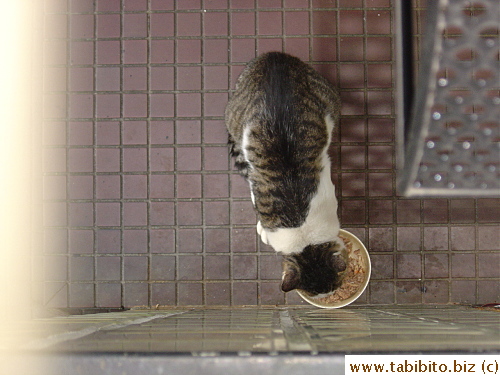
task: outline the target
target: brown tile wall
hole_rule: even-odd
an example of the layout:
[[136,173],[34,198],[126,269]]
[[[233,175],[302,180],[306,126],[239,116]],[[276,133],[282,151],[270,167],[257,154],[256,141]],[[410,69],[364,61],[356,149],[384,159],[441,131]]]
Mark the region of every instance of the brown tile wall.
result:
[[[337,187],[341,225],[359,236],[371,251],[374,277],[359,304],[430,303],[484,303],[499,300],[499,199],[404,199],[395,193],[394,16],[390,0],[181,0],[45,0],[44,37],[44,117],[43,140],[44,254],[35,260],[34,274],[39,302],[45,306],[70,307],[111,307],[145,305],[265,305],[302,303],[294,292],[285,295],[279,291],[280,257],[258,240],[248,186],[233,170],[226,144],[223,111],[236,78],[248,60],[265,51],[284,50],[309,62],[339,87],[343,103],[341,123],[332,144],[333,179]],[[420,20],[416,29],[421,34]]]

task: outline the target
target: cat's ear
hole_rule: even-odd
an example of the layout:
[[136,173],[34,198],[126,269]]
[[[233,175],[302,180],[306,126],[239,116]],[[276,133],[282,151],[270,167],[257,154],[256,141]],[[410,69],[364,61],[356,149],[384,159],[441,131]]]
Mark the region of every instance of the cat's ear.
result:
[[294,289],[299,288],[300,282],[300,273],[295,265],[285,265],[284,268],[282,277],[281,290],[284,292],[288,292]]

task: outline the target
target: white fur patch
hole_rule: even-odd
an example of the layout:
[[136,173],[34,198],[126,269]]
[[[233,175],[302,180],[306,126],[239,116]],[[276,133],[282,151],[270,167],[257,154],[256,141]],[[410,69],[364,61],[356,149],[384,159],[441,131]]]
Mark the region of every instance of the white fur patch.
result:
[[269,245],[269,242],[267,236],[267,232],[262,226],[261,221],[258,221],[257,226],[257,231],[258,233],[261,237],[262,242],[266,244],[267,245]]
[[[248,146],[249,140],[248,142],[250,131],[250,127],[251,126],[247,125],[244,130],[242,138],[242,152],[245,160],[250,168],[252,168],[252,166],[249,160],[248,155],[247,144]],[[251,199],[254,207],[255,207],[255,197],[252,188],[252,184],[250,180],[248,180],[248,181],[250,188]]]
[[249,124],[247,124],[243,132],[242,138],[242,142],[241,147],[244,158],[247,163],[250,164],[249,160],[248,155],[247,147],[249,142],[249,137],[251,129]]
[[323,151],[321,156],[322,170],[317,192],[310,202],[310,207],[307,218],[302,226],[295,228],[279,228],[275,230],[267,230],[261,226],[257,228],[262,240],[273,247],[276,251],[285,254],[297,253],[303,250],[307,246],[311,244],[318,244],[333,241],[337,239],[340,226],[337,214],[338,203],[335,194],[335,187],[331,180],[331,163],[328,154],[328,150],[330,143],[330,139],[334,124],[329,114],[324,118],[327,126],[329,140]]

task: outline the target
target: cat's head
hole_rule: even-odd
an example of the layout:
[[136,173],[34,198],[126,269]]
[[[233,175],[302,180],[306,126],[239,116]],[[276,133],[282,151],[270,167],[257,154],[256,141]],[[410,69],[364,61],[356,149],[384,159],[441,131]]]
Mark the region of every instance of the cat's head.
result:
[[347,265],[345,259],[345,248],[341,239],[337,242],[331,242],[315,245],[309,245],[304,248],[302,252],[284,256],[283,262],[283,274],[281,288],[284,293],[295,289],[299,289],[311,296],[315,296],[319,294],[326,294],[332,292],[340,286],[342,279],[342,274],[346,269]]

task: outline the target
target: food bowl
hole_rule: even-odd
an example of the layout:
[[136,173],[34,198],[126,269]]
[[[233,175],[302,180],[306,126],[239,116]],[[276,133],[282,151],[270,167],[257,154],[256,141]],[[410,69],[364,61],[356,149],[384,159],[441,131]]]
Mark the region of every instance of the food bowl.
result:
[[[339,237],[343,239],[348,251],[348,266],[341,285],[333,294],[326,297],[311,297],[301,290],[297,290],[298,294],[307,302],[315,306],[328,309],[340,308],[348,305],[355,301],[364,291],[369,281],[371,274],[371,264],[368,252],[366,248],[358,238],[350,232],[340,229],[339,233]],[[357,287],[353,293],[353,287],[356,285]],[[365,276],[362,279],[361,275]]]

